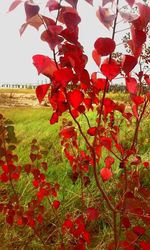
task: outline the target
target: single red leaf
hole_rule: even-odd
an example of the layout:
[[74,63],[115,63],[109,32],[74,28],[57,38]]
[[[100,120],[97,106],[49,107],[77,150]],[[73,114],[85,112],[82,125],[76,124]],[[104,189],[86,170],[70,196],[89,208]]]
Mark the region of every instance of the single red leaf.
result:
[[109,38],[99,38],[95,41],[94,46],[98,53],[99,54],[102,56],[106,56],[111,54],[115,49],[116,45],[113,39]]
[[132,25],[131,28],[131,32],[132,36],[133,46],[134,51],[138,50],[145,42],[146,40],[146,33],[144,31],[137,29],[135,29]]
[[113,0],[102,0],[102,6],[104,6],[108,3],[113,3],[115,1]]
[[14,216],[12,215],[7,215],[6,218],[6,223],[12,226],[14,222]]
[[60,69],[56,71],[55,71],[53,75],[56,81],[60,83],[63,87],[67,87],[65,86],[72,80],[73,80],[74,75],[72,70],[69,68],[63,68],[61,69]]
[[115,18],[115,15],[111,15],[109,12],[109,9],[107,8],[102,8],[100,6],[96,13],[97,16],[101,23],[108,29],[111,27],[112,27],[113,22]]
[[147,28],[146,27],[150,20],[150,7],[146,5],[139,2],[137,4],[139,10],[140,16],[140,17],[142,24],[143,28]]
[[56,200],[54,200],[53,203],[54,208],[57,209],[58,209],[60,205],[60,201]]
[[137,226],[133,227],[134,234],[135,232],[137,235],[141,235],[145,234],[145,229],[142,227],[140,226]]
[[132,108],[133,113],[137,120],[139,119],[139,117],[137,105],[133,105]]
[[65,127],[61,130],[60,134],[62,134],[60,135],[67,139],[72,138],[75,134],[76,136],[76,133],[74,129],[74,127]]
[[133,96],[132,99],[133,101],[137,106],[143,104],[144,102],[144,97],[140,96]]
[[[85,230],[83,231],[82,236],[86,243],[89,245],[91,241],[90,241],[90,233],[88,231],[86,231]],[[81,248],[77,248],[77,249],[81,249]],[[82,248],[83,249],[83,248]]]
[[94,136],[96,132],[96,127],[92,127],[88,129],[87,132],[90,136]]
[[141,250],[146,250],[150,249],[150,242],[148,241],[141,240],[140,243]]
[[150,75],[145,74],[144,77],[145,80],[148,85],[150,86]]
[[68,29],[71,30],[75,29],[77,25],[81,22],[81,19],[79,15],[77,14],[79,13],[65,12],[63,16],[64,20],[65,23]]
[[107,156],[105,159],[105,167],[107,168],[111,168],[111,165],[114,164],[115,161],[113,157],[111,156]]
[[89,110],[91,108],[92,110],[92,102],[91,98],[84,98],[84,102],[87,109]]
[[58,116],[57,112],[54,112],[52,115],[51,119],[50,120],[50,124],[54,124],[58,122]]
[[80,105],[82,102],[84,98],[84,95],[80,90],[76,89],[74,90],[73,90],[69,92],[68,93],[68,99],[69,103],[73,106],[73,108],[77,109]]
[[36,188],[40,187],[39,186],[39,181],[34,179],[32,182],[33,186]]
[[53,0],[49,0],[46,5],[47,8],[48,6],[49,10],[50,11],[59,10],[61,6],[60,5],[58,2],[59,1]]
[[25,9],[26,17],[28,19],[38,14],[38,13],[40,9],[38,5],[34,3],[33,3],[30,1],[25,1],[24,5]]
[[77,7],[78,0],[66,0],[66,2],[68,2],[72,7],[76,9]]
[[103,181],[107,181],[112,177],[112,173],[110,169],[108,168],[103,168],[100,170],[100,174],[103,180]]
[[133,4],[134,6],[135,0],[126,0],[126,1],[132,8]]
[[100,141],[100,145],[103,146],[109,150],[111,150],[112,142],[111,138],[105,137],[101,137]]
[[38,214],[37,216],[37,220],[41,225],[43,221],[43,217],[42,214]]
[[22,35],[28,25],[32,26],[33,27],[37,30],[39,30],[39,29],[43,23],[40,17],[38,16],[40,15],[36,15],[32,17],[27,20],[25,24],[23,24],[20,30],[20,35]]
[[100,212],[99,214],[99,209],[93,207],[89,207],[89,209],[88,207],[86,211],[87,219],[88,221],[92,221],[96,220],[99,216]]
[[[103,91],[106,87],[106,91],[107,91],[109,87],[109,83],[105,80],[107,79],[100,78],[96,79],[96,81],[94,83],[94,87],[100,91],[101,89]],[[107,86],[104,85],[108,84],[107,85]]]
[[122,64],[122,70],[127,74],[136,66],[137,62],[137,58],[133,56],[128,55],[124,55],[123,57]]
[[97,51],[95,50],[93,50],[92,53],[93,60],[94,60],[98,67],[100,66],[101,58]]
[[93,0],[84,0],[87,2],[91,5],[93,6]]
[[16,7],[20,5],[21,2],[22,4],[22,1],[20,0],[14,0],[10,6],[8,10],[8,12],[13,11]]
[[41,35],[41,40],[42,40],[48,43],[51,49],[51,50],[55,49],[56,46],[60,44],[63,40],[63,38],[59,36],[63,28],[61,27],[63,26],[57,25],[49,25],[48,30],[45,30]]
[[65,38],[65,39],[71,43],[76,44],[78,44],[78,27],[76,26],[73,30],[65,29],[60,33],[61,36]]
[[41,103],[42,102],[44,98],[47,93],[48,90],[50,86],[50,84],[42,84],[44,85],[39,85],[36,89],[36,95],[38,99],[39,103]]
[[130,92],[128,93],[135,94],[136,94],[137,90],[137,83],[136,79],[132,77],[128,77],[127,79],[126,77],[126,84],[127,90]]
[[8,182],[9,179],[8,174],[4,173],[3,172],[0,176],[0,180],[5,183]]
[[37,154],[30,153],[30,158],[33,163],[37,158]]
[[131,225],[130,221],[128,217],[123,217],[122,222],[122,224],[127,230],[130,226],[131,228]]
[[118,65],[114,60],[109,63],[104,63],[102,64],[100,69],[104,76],[105,76],[110,80],[114,79],[120,72],[120,65]]
[[45,75],[50,78],[54,75],[53,74],[57,69],[55,62],[53,61],[47,56],[42,55],[38,54],[39,55],[36,55],[32,57],[34,66],[35,66],[38,72],[38,74],[43,73],[41,74]]

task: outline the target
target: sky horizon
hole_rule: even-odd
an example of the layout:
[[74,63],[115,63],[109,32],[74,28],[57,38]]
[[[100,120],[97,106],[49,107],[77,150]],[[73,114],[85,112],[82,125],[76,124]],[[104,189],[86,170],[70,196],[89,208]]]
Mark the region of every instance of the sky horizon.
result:
[[[51,55],[50,49],[46,43],[40,40],[40,32],[33,28],[28,26],[22,37],[20,37],[19,30],[21,26],[25,21],[25,15],[24,10],[22,4],[13,11],[9,13],[7,13],[12,0],[5,0],[5,4],[0,6],[0,32],[1,36],[0,57],[0,83],[4,82],[7,83],[35,83],[46,82],[46,77],[42,75],[38,76],[37,71],[32,62],[32,56],[36,54],[43,54],[49,56]],[[81,44],[84,46],[85,52],[89,58],[87,69],[92,72],[98,69],[93,60],[91,55],[94,45],[95,40],[99,37],[111,37],[111,32],[104,28],[96,16],[96,8],[94,8],[84,1],[79,4],[79,13],[81,16],[81,22],[79,26],[80,31],[79,35]],[[100,1],[95,0],[96,4]],[[119,42],[119,33],[117,39]],[[122,27],[126,27],[124,23]],[[124,3],[124,0],[120,3]],[[89,41],[89,36],[90,38],[90,44]]]

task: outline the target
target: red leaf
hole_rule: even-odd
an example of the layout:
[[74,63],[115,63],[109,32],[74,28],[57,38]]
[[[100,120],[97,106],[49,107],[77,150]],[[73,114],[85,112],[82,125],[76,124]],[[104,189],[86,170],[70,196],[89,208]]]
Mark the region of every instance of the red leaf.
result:
[[12,11],[21,3],[23,2],[20,0],[14,0],[10,6],[8,10],[8,12]]
[[76,44],[78,43],[78,27],[75,27],[73,30],[65,29],[60,33],[61,36],[65,38],[65,39],[71,43]]
[[41,103],[42,102],[44,98],[47,93],[48,90],[50,86],[50,84],[42,84],[44,85],[39,85],[36,89],[36,95],[38,99],[39,103]]
[[93,5],[93,0],[84,0],[87,2],[91,5]]
[[91,108],[92,110],[92,102],[91,98],[84,98],[84,102],[87,109],[89,110]]
[[116,45],[113,39],[109,38],[99,38],[95,41],[94,46],[98,53],[102,56],[106,56],[111,54],[115,49]]
[[50,124],[54,124],[58,122],[58,116],[57,112],[56,112],[52,114],[52,116],[50,120]]
[[132,38],[133,44],[133,48],[135,52],[137,50],[145,43],[146,39],[146,33],[144,31],[136,29],[132,26],[131,29]]
[[66,127],[62,129],[60,133],[61,135],[62,136],[67,139],[72,138],[75,134],[76,136],[76,133],[74,129],[74,127]]
[[43,221],[43,217],[42,214],[38,214],[37,216],[37,220],[41,225]]
[[36,15],[32,17],[27,20],[25,24],[22,25],[19,31],[20,32],[20,36],[21,36],[27,27],[29,25],[33,27],[38,30],[39,30],[40,27],[43,23],[40,17],[38,16],[40,15]]
[[135,94],[136,94],[137,90],[137,82],[135,78],[131,77],[127,78],[126,79],[126,84],[127,90],[130,92],[128,93]]
[[113,0],[102,0],[102,6],[104,6],[108,3],[113,3],[115,1]]
[[99,209],[93,207],[89,207],[89,209],[88,207],[86,211],[87,219],[88,221],[92,221],[96,220],[99,216],[100,212],[99,214]]
[[72,7],[76,9],[78,1],[79,0],[66,0],[66,2],[68,2]]
[[100,78],[98,78],[94,83],[94,87],[99,90],[103,90],[102,91],[105,89],[105,85],[107,84],[106,89],[107,91],[109,87],[108,81],[107,83],[106,79]]
[[6,223],[12,226],[14,221],[14,216],[11,215],[7,215],[6,219]]
[[81,18],[80,17],[77,13],[69,12],[65,12],[63,16],[64,20],[64,21],[66,25],[69,30],[75,29],[77,25],[81,22]]
[[73,79],[74,75],[71,69],[69,68],[64,68],[60,69],[56,71],[55,71],[53,75],[56,81],[60,83],[63,87],[67,87],[65,86]]
[[38,72],[38,74],[42,73],[44,75],[48,76],[50,79],[53,75],[54,71],[58,70],[57,69],[55,62],[53,61],[47,56],[42,55],[38,54],[39,55],[36,55],[32,57],[34,66],[35,66]]
[[54,208],[57,209],[58,209],[60,205],[60,201],[56,200],[54,200],[53,203]]
[[139,242],[141,243],[140,244],[141,250],[146,250],[150,249],[150,242],[147,242],[143,240]]
[[2,173],[0,176],[0,179],[1,181],[6,183],[7,181],[8,183],[9,178],[7,174],[6,173]]
[[41,40],[47,42],[51,49],[51,50],[55,49],[56,46],[60,44],[63,40],[63,38],[58,35],[61,33],[61,32],[63,28],[61,27],[63,26],[53,25],[49,25],[49,27],[48,32],[46,29],[41,35]]
[[100,174],[103,180],[103,181],[107,181],[112,177],[112,173],[110,169],[108,168],[103,168],[100,170]]
[[100,70],[101,68],[101,71],[103,74],[104,75],[110,80],[114,79],[120,72],[120,65],[119,65],[114,61],[109,62],[111,63],[106,63],[102,64]]
[[147,84],[150,86],[150,75],[144,75],[144,78]]
[[106,163],[105,167],[107,168],[111,168],[111,166],[115,161],[113,157],[109,156],[108,155],[105,159],[105,165]]
[[126,1],[132,8],[133,4],[134,6],[135,0],[126,0]]
[[97,10],[96,14],[101,23],[108,29],[111,27],[115,18],[115,15],[111,15],[109,12],[109,9],[107,8],[103,8],[99,7],[98,12]]
[[133,96],[132,99],[133,101],[137,106],[143,104],[144,102],[144,97],[140,96]]
[[143,235],[145,233],[145,229],[143,227],[139,226],[135,226],[133,229],[134,233],[136,233],[138,235]]
[[75,90],[68,92],[68,100],[71,105],[76,109],[79,107],[82,102],[84,98],[84,95],[80,90],[76,89]]
[[125,216],[122,220],[123,227],[124,226],[127,230],[130,226],[131,228],[131,224],[128,218],[126,217]]
[[96,132],[96,127],[92,127],[88,129],[87,132],[90,136],[94,136]]
[[133,105],[132,108],[133,113],[137,120],[139,119],[138,110],[136,105]]
[[146,27],[150,20],[150,7],[145,5],[141,3],[137,3],[137,5],[139,9],[141,22],[142,22],[143,28],[147,28]]
[[93,49],[92,55],[93,59],[99,68],[101,60],[100,56],[95,49],[94,51]]
[[38,5],[33,3],[30,1],[26,1],[24,5],[25,9],[26,17],[28,19],[38,14],[38,13],[40,9]]
[[109,150],[111,150],[112,140],[110,138],[106,137],[102,137],[100,141],[100,145],[103,146]]
[[34,179],[33,182],[32,182],[34,187],[37,188],[39,187],[39,181]]
[[[87,231],[83,231],[82,236],[84,240],[85,240],[87,244],[90,244],[90,233]],[[77,249],[79,249],[78,247]],[[81,248],[80,247],[80,249],[81,249]]]
[[133,56],[128,55],[124,55],[123,57],[122,64],[122,70],[127,74],[136,66],[137,62],[137,58]]
[[59,10],[58,9],[60,8],[60,4],[55,0],[49,0],[46,5],[46,7],[50,8],[49,9],[49,11]]

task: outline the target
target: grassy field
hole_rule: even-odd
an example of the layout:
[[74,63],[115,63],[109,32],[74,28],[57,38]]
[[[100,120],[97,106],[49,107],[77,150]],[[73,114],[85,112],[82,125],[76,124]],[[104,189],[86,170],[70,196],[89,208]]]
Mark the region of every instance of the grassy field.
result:
[[[25,163],[30,161],[29,157],[30,151],[30,144],[33,139],[36,138],[40,146],[44,149],[48,150],[48,153],[45,159],[48,163],[48,170],[47,175],[51,181],[59,181],[61,185],[61,191],[58,198],[61,202],[62,206],[61,213],[65,215],[65,212],[75,210],[77,214],[81,207],[81,184],[79,180],[74,186],[70,178],[71,169],[68,161],[64,158],[61,145],[60,146],[59,129],[61,123],[61,119],[56,125],[50,125],[49,121],[52,113],[51,109],[48,107],[31,108],[31,107],[26,108],[20,107],[13,107],[9,108],[0,108],[0,113],[7,119],[13,121],[17,139],[17,153],[19,157],[19,162],[22,166]],[[13,228],[11,229],[3,223],[0,232],[1,242],[2,246],[1,250],[5,250],[9,249],[12,250],[17,249],[17,242],[21,241],[22,248],[18,246],[18,249],[23,250],[23,249],[32,250],[43,249],[40,243],[34,238],[31,245],[29,244],[27,248],[24,248],[24,243],[26,240],[30,241],[32,234],[29,230],[23,232],[17,231]],[[143,121],[140,128],[139,139],[139,151],[142,156],[142,160],[149,161],[150,159],[150,150],[149,146],[150,142],[150,128],[149,117],[147,116]],[[103,217],[97,225],[99,228],[100,235],[95,235],[95,245],[98,238],[99,237],[103,243],[107,242],[108,237],[112,237],[106,224],[103,222]],[[122,143],[127,146],[128,146],[133,135],[133,127],[127,127],[126,123],[122,123]],[[109,96],[119,102],[128,102],[128,96],[121,93],[110,93]],[[94,180],[90,186],[90,190],[86,191],[90,197],[92,196],[93,201],[97,199],[98,193]],[[18,190],[23,192],[27,185],[27,179],[22,178]],[[92,111],[87,114],[91,123],[94,123],[95,119],[95,115]],[[116,192],[112,187],[113,181],[109,184],[104,184],[108,192],[112,188],[112,192]],[[23,202],[27,203],[30,196],[30,185],[29,187],[29,191],[25,197]],[[86,122],[85,117],[82,116],[81,121],[86,130]],[[25,94],[34,93],[34,90],[27,90]],[[93,247],[88,249],[100,250]],[[119,170],[118,169],[114,169],[116,174]],[[22,88],[18,93],[22,92]],[[69,115],[65,114],[65,118]],[[120,118],[118,115],[118,122]],[[7,242],[9,238],[9,245]],[[102,250],[106,249],[104,244],[104,248]]]

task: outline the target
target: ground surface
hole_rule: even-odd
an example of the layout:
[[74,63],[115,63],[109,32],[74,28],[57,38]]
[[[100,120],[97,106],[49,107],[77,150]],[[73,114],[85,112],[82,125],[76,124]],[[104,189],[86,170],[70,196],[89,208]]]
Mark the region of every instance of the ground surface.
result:
[[11,93],[4,92],[0,92],[0,106],[3,107],[10,107],[17,106],[30,107],[30,106],[34,107],[38,107],[39,105],[37,98],[36,99],[36,95],[33,91],[33,93],[19,93],[9,92]]

